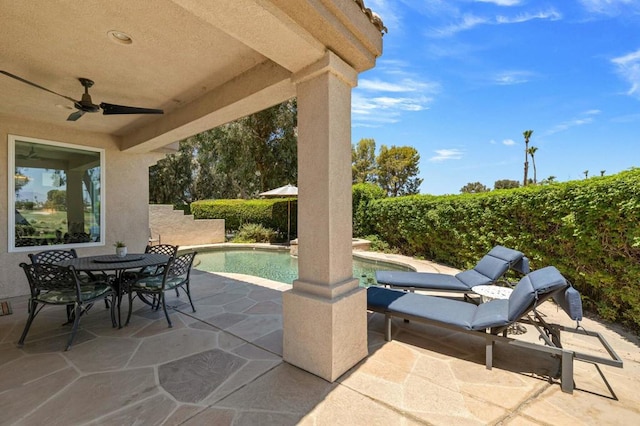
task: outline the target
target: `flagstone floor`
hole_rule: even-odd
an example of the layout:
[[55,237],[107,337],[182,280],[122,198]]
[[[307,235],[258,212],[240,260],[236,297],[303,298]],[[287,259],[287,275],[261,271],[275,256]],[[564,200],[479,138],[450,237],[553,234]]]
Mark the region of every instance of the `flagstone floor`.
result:
[[[121,329],[112,329],[106,308],[97,305],[82,319],[80,331],[70,352],[63,351],[70,327],[64,325],[65,309],[48,307],[36,318],[23,349],[15,346],[26,320],[26,297],[10,299],[14,314],[0,317],[0,425],[340,425],[432,425],[469,424],[542,425],[571,424],[575,425],[640,424],[640,344],[637,336],[586,318],[583,324],[587,329],[603,333],[624,361],[624,369],[575,362],[576,389],[572,395],[561,392],[559,382],[548,378],[558,367],[557,360],[510,347],[496,346],[492,371],[485,368],[483,339],[418,324],[393,321],[394,341],[383,341],[383,316],[369,313],[369,356],[332,384],[282,361],[282,292],[290,286],[244,275],[210,273],[194,270],[192,278],[197,313],[192,312],[185,297],[171,297],[173,328],[168,328],[162,312],[154,312],[136,300],[131,324]],[[549,302],[542,311],[551,318],[571,327],[571,322]],[[591,340],[579,336],[564,343],[585,349],[594,346]],[[422,262],[417,267],[422,270],[454,272],[439,265]],[[536,340],[535,330],[528,330],[521,338]]]

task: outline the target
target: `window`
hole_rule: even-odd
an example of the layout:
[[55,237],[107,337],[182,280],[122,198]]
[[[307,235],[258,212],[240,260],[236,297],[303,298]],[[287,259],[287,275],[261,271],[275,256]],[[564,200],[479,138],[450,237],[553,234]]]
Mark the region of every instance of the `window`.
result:
[[9,251],[31,251],[55,248],[104,245],[104,150],[18,136],[9,135],[9,191],[9,233]]

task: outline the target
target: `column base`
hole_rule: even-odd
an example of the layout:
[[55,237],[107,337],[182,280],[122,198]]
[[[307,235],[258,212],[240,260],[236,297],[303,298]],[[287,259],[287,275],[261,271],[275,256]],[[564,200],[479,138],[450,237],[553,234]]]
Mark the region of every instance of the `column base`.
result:
[[359,287],[335,299],[325,299],[312,295],[289,290],[283,293],[283,329],[284,333],[283,352],[284,361],[310,372],[332,383],[353,366],[368,355],[367,339],[366,290]]

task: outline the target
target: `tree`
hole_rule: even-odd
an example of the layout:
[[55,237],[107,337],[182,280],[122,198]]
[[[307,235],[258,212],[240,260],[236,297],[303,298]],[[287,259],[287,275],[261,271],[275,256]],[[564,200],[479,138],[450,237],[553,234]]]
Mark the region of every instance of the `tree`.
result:
[[352,145],[352,184],[363,183],[371,183],[376,181],[376,173],[375,144],[375,139],[362,139],[354,146]]
[[66,190],[54,190],[47,191],[47,200],[45,203],[45,207],[52,209],[59,210],[66,210]]
[[468,183],[463,187],[460,190],[461,193],[476,193],[489,192],[490,190],[488,187],[479,182],[471,182],[473,183]]
[[534,173],[533,183],[537,185],[537,173],[535,160],[534,156],[538,149],[537,147],[533,146],[531,146],[528,150],[529,155],[531,156]]
[[178,153],[169,155],[150,168],[150,201],[156,203],[188,204],[196,200],[214,198],[253,198],[263,191],[297,181],[297,104],[295,100],[291,100],[238,120],[201,133],[181,141]]
[[603,177],[605,174],[606,170],[601,170],[600,172],[600,176]]
[[525,152],[524,173],[523,186],[526,186],[528,181],[528,157],[529,153],[528,146],[533,130],[527,130],[522,133],[524,134],[523,135],[525,140]]
[[495,181],[494,185],[494,189],[511,189],[520,187],[520,183],[516,180],[503,179],[501,180]]
[[585,170],[584,172],[583,170],[583,173],[585,177],[585,179],[587,179],[589,174],[589,170]]
[[548,185],[556,183],[556,182],[557,177],[552,175],[544,179],[539,183],[542,185]]
[[419,187],[424,180],[416,177],[419,172],[418,166],[420,157],[418,152],[415,148],[407,146],[399,147],[393,146],[389,147],[382,145],[376,160],[378,166],[377,173],[377,182],[389,196],[413,195],[419,193]]
[[178,154],[170,154],[149,169],[149,193],[150,202],[168,204],[184,204],[193,201],[191,197],[193,180],[193,144],[188,141],[180,141]]
[[236,128],[238,132],[238,143],[245,142],[248,155],[253,158],[255,163],[254,173],[259,179],[258,192],[263,192],[273,188],[297,181],[297,101],[291,100],[238,120]]
[[31,180],[20,168],[16,167],[14,175],[15,192],[16,198],[22,188],[28,184]]

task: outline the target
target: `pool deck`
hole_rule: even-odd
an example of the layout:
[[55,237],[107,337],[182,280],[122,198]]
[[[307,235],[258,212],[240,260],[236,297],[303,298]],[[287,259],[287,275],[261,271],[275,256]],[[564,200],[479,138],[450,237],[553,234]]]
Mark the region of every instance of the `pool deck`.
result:
[[[575,393],[562,393],[558,382],[547,375],[557,367],[556,359],[497,344],[493,370],[484,367],[484,343],[480,338],[414,323],[393,322],[393,342],[384,341],[382,315],[368,313],[368,356],[332,384],[282,361],[282,292],[291,286],[259,278],[235,274],[217,274],[193,270],[192,285],[197,313],[192,312],[185,297],[168,296],[174,328],[168,329],[164,316],[135,300],[132,324],[122,329],[112,329],[104,306],[95,306],[81,322],[81,329],[72,350],[63,352],[69,328],[64,323],[65,309],[45,308],[36,319],[23,349],[15,347],[26,319],[26,296],[10,299],[14,313],[0,317],[0,424],[41,425],[157,425],[440,425],[461,424],[548,425],[557,424],[592,425],[640,424],[640,343],[638,337],[612,326],[587,318],[582,323],[589,330],[601,332],[624,360],[624,369],[575,362]],[[367,253],[378,260],[411,262],[419,271],[458,272],[438,264],[391,255]],[[572,327],[572,322],[549,302],[541,308],[550,320]],[[578,337],[564,344],[600,352],[591,340]],[[518,338],[537,340],[535,331],[529,330]]]

